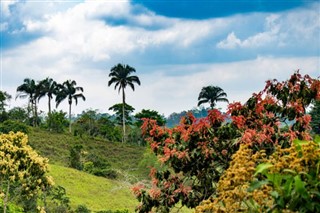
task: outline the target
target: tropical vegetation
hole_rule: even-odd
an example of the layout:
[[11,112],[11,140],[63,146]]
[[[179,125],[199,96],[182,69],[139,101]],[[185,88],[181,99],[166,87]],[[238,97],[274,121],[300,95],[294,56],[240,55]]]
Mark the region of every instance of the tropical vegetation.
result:
[[71,127],[71,107],[74,99],[76,106],[78,102],[78,98],[80,98],[84,101],[86,100],[85,97],[82,93],[83,92],[83,88],[78,86],[75,85],[77,85],[76,81],[72,80],[67,80],[57,87],[58,91],[56,97],[56,106],[58,106],[62,101],[66,99],[68,100],[69,108],[69,130],[70,134],[72,130]]
[[[1,112],[0,133],[0,211],[7,212],[116,212],[120,213],[133,212],[135,207],[137,212],[271,212],[320,212],[319,200],[320,188],[319,164],[320,136],[318,136],[319,118],[320,80],[301,75],[298,70],[285,81],[269,80],[262,91],[253,94],[245,103],[235,102],[228,105],[228,111],[223,113],[215,107],[218,101],[228,102],[227,95],[220,87],[214,86],[203,87],[198,98],[199,108],[172,114],[167,118],[152,109],[144,109],[134,114],[134,107],[126,103],[124,90],[128,84],[134,91],[134,84],[140,85],[139,77],[130,75],[136,70],[128,65],[119,64],[111,68],[109,86],[113,84],[122,94],[123,102],[109,107],[114,114],[102,113],[97,110],[89,109],[76,116],[71,117],[71,106],[80,99],[85,100],[84,89],[73,80],[68,80],[60,84],[49,78],[38,81],[27,77],[17,89],[17,98],[28,98],[28,106],[6,109],[12,96],[4,91],[0,91],[0,108]],[[50,108],[53,100],[58,107],[64,100],[68,100],[69,112]],[[48,101],[48,113],[45,115],[39,111],[38,104],[45,96]],[[201,106],[207,103],[211,106],[208,109]]]
[[215,107],[217,102],[226,102],[228,103],[227,95],[220,87],[210,85],[212,86],[207,86],[202,88],[200,94],[199,92],[198,101],[198,106],[199,106],[205,103],[209,103],[212,110]]
[[121,90],[122,94],[122,115],[123,133],[122,142],[125,142],[126,133],[126,129],[125,124],[126,123],[125,110],[126,103],[125,100],[125,90],[127,86],[130,86],[134,92],[135,87],[134,84],[136,84],[141,85],[140,80],[138,76],[130,75],[136,71],[133,67],[132,67],[128,65],[118,64],[111,68],[109,76],[111,78],[108,82],[108,86],[110,86],[115,83],[115,89],[119,88],[118,89],[119,94]]
[[[216,109],[210,110],[206,118],[198,120],[191,114],[187,115],[178,126],[172,129],[158,126],[154,120],[146,119],[142,127],[153,152],[157,157],[164,167],[151,169],[150,175],[153,181],[150,188],[141,183],[136,185],[133,190],[140,204],[137,208],[137,212],[148,212],[154,210],[162,212],[167,212],[178,203],[191,208],[196,208],[198,212],[226,212],[249,211],[244,202],[236,200],[218,200],[219,193],[228,192],[228,185],[223,185],[220,189],[219,187],[229,169],[231,174],[225,182],[230,185],[235,184],[235,188],[230,188],[230,195],[223,194],[221,198],[237,198],[242,194],[246,199],[251,197],[246,194],[245,186],[236,182],[235,177],[239,175],[241,181],[253,172],[258,163],[262,163],[275,153],[276,147],[283,149],[291,148],[294,139],[311,141],[310,126],[311,116],[307,114],[305,109],[315,100],[319,99],[320,95],[319,80],[313,79],[308,76],[303,76],[296,72],[286,82],[267,81],[264,90],[252,96],[243,106],[240,102],[230,103],[228,113],[231,118],[231,122],[225,122],[226,116]],[[297,178],[298,190],[311,191],[313,192],[298,192],[306,199],[310,196],[317,200],[320,190],[318,183],[308,189],[301,187],[305,185]],[[262,152],[262,161],[252,162],[248,164],[243,164],[251,152]],[[310,161],[304,161],[306,169],[313,182],[319,183],[320,177],[316,170],[309,171]],[[312,212],[319,212],[320,208],[311,200],[303,209]],[[237,159],[237,155],[241,155],[237,161],[248,168],[242,167],[242,172],[238,171],[239,165],[233,163],[232,159]],[[317,154],[311,156],[316,166],[313,168],[320,168]],[[282,129],[282,121],[290,121],[291,123]],[[286,204],[273,209],[287,209]],[[319,145],[315,144],[315,152],[319,152]],[[292,158],[288,161],[294,161],[301,160]],[[286,155],[285,159],[289,158],[288,153],[284,152]],[[274,196],[271,192],[266,196]],[[259,212],[264,209],[257,207]],[[291,210],[300,210],[295,207]],[[238,152],[244,152],[243,156]],[[213,208],[216,204],[218,209]],[[238,205],[233,207],[227,205]],[[255,204],[252,200],[251,205]],[[278,197],[283,195],[279,193]]]

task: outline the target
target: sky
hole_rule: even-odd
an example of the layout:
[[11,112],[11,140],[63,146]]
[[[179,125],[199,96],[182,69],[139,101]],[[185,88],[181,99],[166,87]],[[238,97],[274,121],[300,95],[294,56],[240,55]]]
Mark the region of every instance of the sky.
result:
[[[1,0],[0,39],[1,43],[0,50],[1,64],[0,89],[7,92],[13,96],[8,108],[27,105],[27,99],[15,99],[17,87],[22,84],[25,77],[38,81],[49,77],[60,83],[70,79],[76,81],[78,86],[83,87],[86,101],[79,100],[78,105],[72,105],[72,114],[78,114],[84,110],[91,109],[112,114],[108,109],[113,105],[122,101],[122,97],[113,86],[108,87],[110,69],[119,63],[127,64],[136,69],[135,75],[140,78],[141,86],[136,85],[133,92],[130,87],[126,89],[126,102],[135,108],[134,114],[144,109],[155,110],[165,116],[197,107],[198,97],[202,87],[211,85],[220,87],[225,91],[230,102],[239,101],[243,103],[254,94],[264,89],[265,81],[271,79],[286,80],[296,70],[315,78],[320,77],[320,2],[316,0],[157,0],[89,0],[85,1],[61,0]],[[39,104],[40,110],[47,112],[47,101],[44,97]],[[58,109],[67,111],[68,102],[61,103]],[[224,112],[228,104],[218,103],[218,107]]]

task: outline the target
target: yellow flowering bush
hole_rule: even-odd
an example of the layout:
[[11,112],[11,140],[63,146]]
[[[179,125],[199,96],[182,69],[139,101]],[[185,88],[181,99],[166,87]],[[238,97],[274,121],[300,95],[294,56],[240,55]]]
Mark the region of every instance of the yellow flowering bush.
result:
[[218,212],[316,212],[320,212],[320,147],[320,143],[303,141],[296,141],[288,148],[282,148],[276,145],[275,152],[268,157],[263,149],[254,153],[249,145],[242,144],[239,149],[233,156],[229,167],[221,177],[217,185],[217,192],[215,196],[202,202],[196,209],[196,213]]
[[232,160],[228,169],[224,173],[217,184],[217,190],[216,197],[203,201],[201,205],[196,208],[196,213],[215,212],[242,212],[246,210],[247,206],[244,201],[251,199],[255,197],[260,199],[264,197],[263,193],[266,191],[271,190],[266,186],[261,193],[248,193],[247,190],[253,177],[257,163],[264,162],[266,154],[265,154],[264,150],[254,153],[248,144],[241,144],[239,150],[233,155]]
[[8,134],[1,134],[0,137],[0,199],[3,200],[4,210],[10,200],[16,195],[23,197],[26,199],[32,199],[38,192],[46,189],[54,184],[52,178],[46,174],[48,170],[48,159],[40,156],[28,144],[28,136],[20,132],[15,133],[11,132]]

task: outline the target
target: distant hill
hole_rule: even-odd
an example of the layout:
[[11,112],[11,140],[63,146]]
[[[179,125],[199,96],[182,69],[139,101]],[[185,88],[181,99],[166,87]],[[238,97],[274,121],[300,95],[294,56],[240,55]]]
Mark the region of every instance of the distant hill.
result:
[[195,108],[187,111],[183,111],[178,113],[175,112],[169,115],[166,119],[166,126],[170,128],[171,128],[179,124],[182,117],[186,116],[186,114],[190,112],[197,118],[199,118],[206,117],[208,113],[208,109],[204,108]]

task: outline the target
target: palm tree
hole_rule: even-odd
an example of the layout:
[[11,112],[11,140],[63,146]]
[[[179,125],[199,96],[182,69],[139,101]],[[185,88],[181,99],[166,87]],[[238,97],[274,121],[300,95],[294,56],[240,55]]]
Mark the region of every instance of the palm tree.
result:
[[24,78],[24,83],[22,85],[18,86],[16,91],[18,92],[16,98],[29,98],[28,108],[31,108],[33,119],[33,125],[36,126],[37,124],[38,117],[37,114],[37,100],[40,91],[39,84],[36,84],[36,83],[33,79],[27,78],[25,80]]
[[58,85],[59,90],[56,96],[56,107],[64,100],[67,98],[68,99],[69,109],[69,131],[71,134],[71,112],[72,100],[74,99],[77,106],[78,100],[78,98],[82,98],[83,102],[84,101],[86,100],[84,95],[81,93],[77,93],[78,91],[83,92],[83,88],[81,87],[76,87],[76,81],[72,80],[66,80],[62,85]]
[[135,88],[133,83],[137,83],[139,85],[141,84],[139,78],[136,76],[132,76],[131,74],[136,71],[135,70],[134,68],[129,66],[130,65],[124,65],[119,63],[119,64],[111,68],[110,75],[108,76],[112,78],[108,81],[108,86],[111,86],[114,82],[116,90],[118,86],[118,92],[122,91],[122,115],[123,115],[122,119],[123,131],[123,135],[122,142],[125,142],[125,132],[126,134],[125,127],[125,89],[128,85],[132,88],[133,92]]
[[48,78],[47,76],[47,78],[39,82],[40,89],[40,93],[38,99],[39,100],[46,95],[47,95],[48,99],[48,114],[50,117],[51,113],[51,100],[53,99],[53,95],[56,95],[58,91],[58,86],[57,82],[55,82],[52,78]]
[[220,87],[214,86],[205,86],[207,87],[203,87],[199,95],[198,100],[198,106],[205,103],[209,103],[212,110],[215,106],[217,101],[218,102],[226,102],[228,103],[227,95]]

